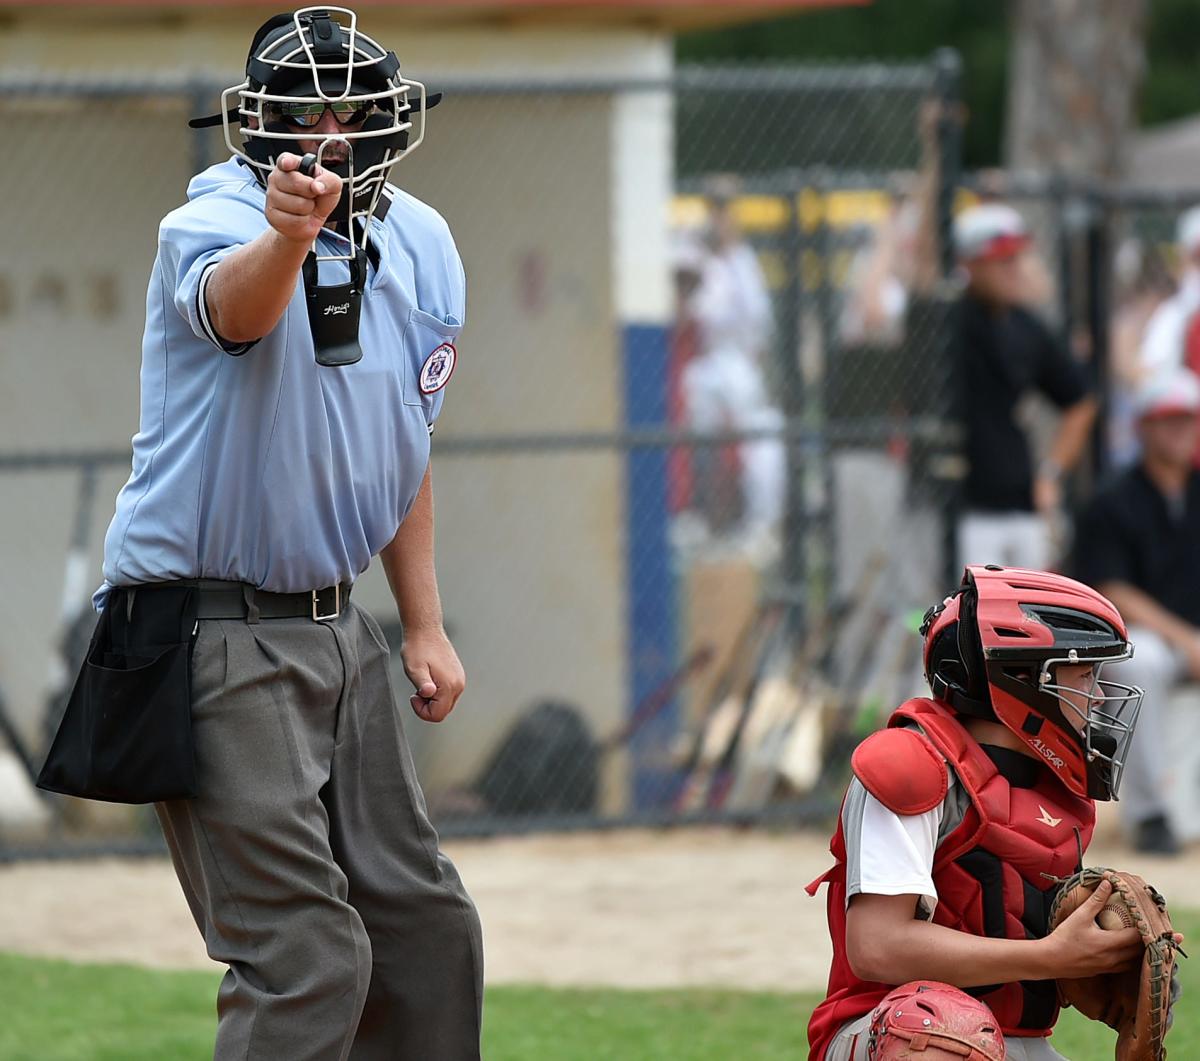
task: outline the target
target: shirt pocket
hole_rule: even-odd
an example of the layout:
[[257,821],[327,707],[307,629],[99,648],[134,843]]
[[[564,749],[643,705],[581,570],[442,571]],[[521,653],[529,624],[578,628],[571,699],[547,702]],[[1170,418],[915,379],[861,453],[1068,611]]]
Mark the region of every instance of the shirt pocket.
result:
[[415,308],[410,311],[403,342],[405,365],[403,400],[406,405],[425,406],[428,413],[432,411],[437,397],[452,375],[457,361],[457,353],[454,344],[464,325],[452,317],[444,319],[434,314]]

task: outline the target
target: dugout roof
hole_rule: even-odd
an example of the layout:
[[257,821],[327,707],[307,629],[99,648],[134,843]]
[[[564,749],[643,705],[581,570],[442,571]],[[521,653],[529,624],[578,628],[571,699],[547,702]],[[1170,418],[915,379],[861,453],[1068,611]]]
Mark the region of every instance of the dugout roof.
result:
[[[491,24],[496,26],[598,24],[614,26],[643,26],[650,29],[677,31],[717,27],[787,15],[801,10],[868,5],[872,0],[508,0],[502,3],[485,0],[341,0],[331,6],[344,6],[362,12],[375,8],[401,10],[422,23],[444,27],[460,24]],[[248,10],[261,9],[264,17],[289,6],[286,0],[260,3],[243,0],[45,0],[37,5],[39,12],[88,10],[96,12],[162,14],[218,8]],[[28,0],[0,0],[0,12],[29,10]],[[296,7],[305,5],[298,0],[293,0]]]

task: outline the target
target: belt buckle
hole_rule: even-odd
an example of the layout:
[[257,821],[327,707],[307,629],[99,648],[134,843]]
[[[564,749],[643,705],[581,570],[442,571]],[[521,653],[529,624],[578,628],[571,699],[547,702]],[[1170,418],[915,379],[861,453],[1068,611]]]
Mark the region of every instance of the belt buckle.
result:
[[333,591],[333,612],[321,613],[320,595],[328,590],[315,590],[311,592],[312,604],[312,619],[316,622],[325,622],[335,620],[339,617],[341,608],[340,583],[330,587]]

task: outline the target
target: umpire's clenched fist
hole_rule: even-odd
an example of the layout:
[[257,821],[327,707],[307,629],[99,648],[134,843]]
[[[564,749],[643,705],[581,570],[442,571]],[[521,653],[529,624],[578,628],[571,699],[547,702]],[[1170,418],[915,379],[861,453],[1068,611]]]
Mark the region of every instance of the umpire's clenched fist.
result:
[[312,177],[299,172],[301,157],[292,153],[282,153],[267,180],[265,214],[270,225],[287,240],[309,244],[315,239],[339,200],[342,190],[342,179],[336,174],[318,165],[314,165]]

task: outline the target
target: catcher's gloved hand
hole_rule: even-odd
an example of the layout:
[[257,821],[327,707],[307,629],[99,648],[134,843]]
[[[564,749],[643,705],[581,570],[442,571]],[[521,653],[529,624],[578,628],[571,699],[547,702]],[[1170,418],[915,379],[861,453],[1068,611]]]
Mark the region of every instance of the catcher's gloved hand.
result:
[[1140,876],[1100,867],[1086,868],[1062,883],[1050,911],[1051,932],[1092,895],[1103,880],[1109,881],[1113,889],[1104,909],[1137,927],[1145,948],[1142,961],[1127,971],[1070,979],[1059,977],[1058,985],[1061,1004],[1074,1006],[1084,1015],[1103,1022],[1118,1031],[1116,1061],[1162,1061],[1166,1056],[1163,1039],[1172,1022],[1171,1006],[1178,998],[1180,988],[1174,965],[1180,942],[1173,931],[1164,898]]

